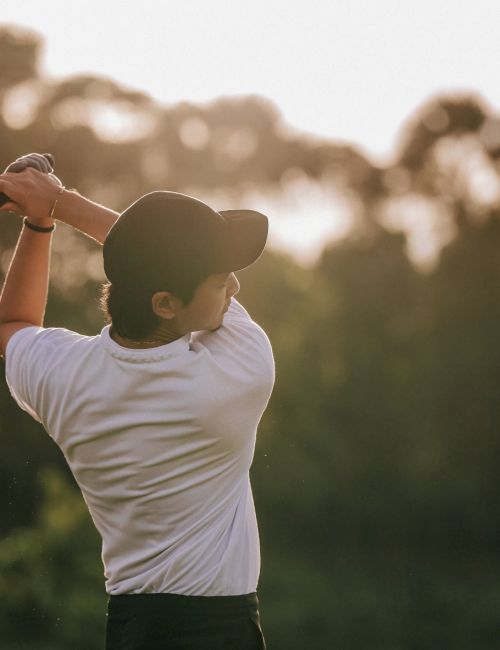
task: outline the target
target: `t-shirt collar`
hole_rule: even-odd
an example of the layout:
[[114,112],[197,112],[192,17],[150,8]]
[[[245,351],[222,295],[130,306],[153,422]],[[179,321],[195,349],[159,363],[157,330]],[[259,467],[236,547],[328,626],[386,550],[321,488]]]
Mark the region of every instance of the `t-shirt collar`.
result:
[[135,362],[133,363],[152,362],[170,358],[189,351],[190,347],[190,339],[191,335],[187,334],[182,337],[171,342],[157,347],[138,349],[123,347],[111,338],[110,331],[110,325],[106,325],[101,332],[101,341],[106,350],[114,357],[121,360]]

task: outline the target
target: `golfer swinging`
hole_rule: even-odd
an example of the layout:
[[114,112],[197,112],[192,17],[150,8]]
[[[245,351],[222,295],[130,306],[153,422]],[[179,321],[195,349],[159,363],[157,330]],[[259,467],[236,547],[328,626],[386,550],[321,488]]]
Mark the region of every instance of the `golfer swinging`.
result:
[[[256,590],[259,572],[259,539],[249,478],[257,426],[270,396],[274,378],[273,353],[266,335],[234,298],[240,287],[234,272],[253,263],[261,255],[267,236],[267,217],[251,210],[217,212],[193,197],[159,190],[141,197],[120,215],[58,185],[47,159],[35,153],[18,160],[0,179],[0,191],[11,198],[4,208],[26,215],[0,300],[0,346],[5,358],[8,385],[18,405],[40,421],[64,453],[102,539],[102,555],[109,598],[106,638],[106,649],[161,650],[260,650],[265,647],[260,625]],[[88,337],[62,328],[42,327],[47,297],[51,238],[55,217],[103,243],[104,268],[109,282],[104,288],[102,301],[110,322],[97,336]]]

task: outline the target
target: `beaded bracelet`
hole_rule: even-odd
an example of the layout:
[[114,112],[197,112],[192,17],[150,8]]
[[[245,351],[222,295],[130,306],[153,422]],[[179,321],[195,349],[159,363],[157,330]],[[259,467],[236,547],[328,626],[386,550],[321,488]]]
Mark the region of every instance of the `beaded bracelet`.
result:
[[[49,218],[53,218],[54,213],[59,199],[57,196],[56,198],[53,205],[49,215]],[[58,195],[62,195],[65,190],[65,186],[62,185],[58,188],[57,193]]]

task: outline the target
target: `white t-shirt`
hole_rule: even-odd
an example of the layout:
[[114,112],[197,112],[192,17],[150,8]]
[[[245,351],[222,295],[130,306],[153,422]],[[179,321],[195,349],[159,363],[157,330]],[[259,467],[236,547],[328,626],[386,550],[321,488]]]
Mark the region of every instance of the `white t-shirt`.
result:
[[259,538],[249,477],[257,426],[270,397],[274,378],[274,364],[269,340],[261,328],[251,320],[246,311],[233,299],[222,325],[216,332],[197,332],[160,347],[139,350],[124,348],[113,341],[106,326],[98,336],[89,337],[61,328],[26,327],[11,337],[6,350],[6,378],[12,394],[19,406],[41,422],[64,453],[103,541],[102,553],[108,594],[167,593],[210,596],[247,594],[256,590],[260,567]]

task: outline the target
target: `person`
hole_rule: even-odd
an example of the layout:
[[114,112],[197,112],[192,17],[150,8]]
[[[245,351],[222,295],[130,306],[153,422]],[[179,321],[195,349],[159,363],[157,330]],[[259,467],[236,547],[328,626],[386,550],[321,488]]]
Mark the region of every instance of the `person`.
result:
[[[240,288],[235,272],[255,262],[262,253],[267,237],[267,217],[251,210],[216,211],[198,199],[174,192],[156,191],[139,198],[120,215],[64,188],[38,154],[30,154],[0,177],[0,189],[10,200],[3,207],[26,216],[0,298],[0,346],[5,359],[7,384],[18,405],[41,423],[63,452],[102,539],[102,554],[108,599],[106,649],[245,650],[265,648],[256,593],[260,564],[258,531],[249,476],[258,423],[268,403],[274,380],[274,362],[268,337],[234,298]],[[49,261],[54,218],[71,225],[103,244],[104,268],[109,281],[104,287],[102,300],[109,322],[97,336],[84,336],[68,329],[42,326],[48,291]]]

